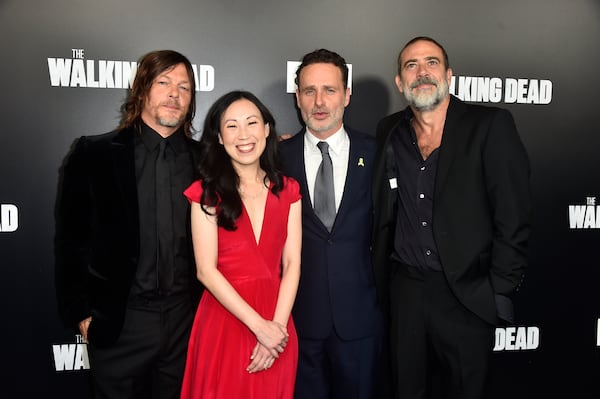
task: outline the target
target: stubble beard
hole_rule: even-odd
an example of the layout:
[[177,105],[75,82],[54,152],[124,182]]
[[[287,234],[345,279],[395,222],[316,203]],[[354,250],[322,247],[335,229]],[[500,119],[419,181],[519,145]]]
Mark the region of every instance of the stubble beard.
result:
[[182,122],[182,118],[168,118],[160,117],[156,120],[160,126],[172,128],[178,127]]
[[319,121],[311,118],[310,114],[305,116],[305,121],[306,125],[312,132],[317,133],[322,133],[327,132],[333,129],[340,124],[341,118],[337,114],[337,112],[330,112],[331,118],[327,124],[322,124],[326,121]]
[[183,123],[185,116],[184,112],[178,116],[176,115],[171,115],[167,114],[157,115],[156,122],[161,126],[170,128],[174,128],[179,126]]

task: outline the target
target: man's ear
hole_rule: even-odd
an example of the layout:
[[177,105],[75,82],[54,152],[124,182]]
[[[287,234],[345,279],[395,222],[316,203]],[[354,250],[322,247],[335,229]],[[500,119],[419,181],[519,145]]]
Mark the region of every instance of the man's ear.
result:
[[349,105],[350,101],[351,91],[350,87],[347,87],[345,93],[345,99],[344,106],[347,107]]
[[400,93],[403,93],[402,83],[401,79],[399,75],[396,75],[395,78],[395,83]]
[[451,68],[448,68],[446,72],[446,76],[448,84],[449,85],[450,85],[452,76],[453,76],[453,72]]

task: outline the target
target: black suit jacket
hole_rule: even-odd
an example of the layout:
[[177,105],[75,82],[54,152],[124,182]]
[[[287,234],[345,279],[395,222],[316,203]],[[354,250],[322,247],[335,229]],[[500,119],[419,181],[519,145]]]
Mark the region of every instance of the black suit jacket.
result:
[[[511,322],[513,318],[511,296],[520,286],[527,263],[527,246],[530,233],[531,201],[529,183],[530,170],[527,154],[517,132],[512,116],[508,111],[497,108],[466,104],[452,96],[446,118],[438,162],[433,205],[433,233],[445,275],[453,292],[465,306],[485,321],[494,324],[498,322],[497,317]],[[374,259],[378,285],[385,293],[390,276],[389,257],[392,250],[396,216],[397,192],[390,187],[389,179],[394,178],[394,154],[389,143],[390,134],[405,112],[410,112],[409,108],[380,120],[377,131],[379,158],[374,185],[375,220],[374,239]],[[382,301],[388,300],[384,294]]]
[[[56,288],[60,312],[66,324],[77,328],[78,323],[89,316],[94,316],[88,332],[89,341],[100,347],[109,345],[116,341],[121,331],[129,292],[135,275],[139,252],[139,222],[137,189],[134,158],[134,129],[127,129],[96,136],[82,137],[75,144],[63,167],[56,211]],[[190,152],[195,159],[198,153],[198,143],[189,139]],[[196,291],[191,293],[194,301],[199,294],[199,284]],[[190,273],[195,274],[192,255]]]
[[293,310],[293,316],[300,338],[325,339],[334,328],[342,339],[355,339],[374,335],[378,329],[381,316],[377,308],[370,249],[370,232],[372,224],[372,176],[375,164],[375,141],[373,137],[346,128],[350,141],[349,163],[343,195],[331,233],[327,230],[313,210],[306,180],[304,157],[304,130],[281,144],[284,166],[284,173],[296,179],[300,185],[302,197],[303,242],[300,285]]

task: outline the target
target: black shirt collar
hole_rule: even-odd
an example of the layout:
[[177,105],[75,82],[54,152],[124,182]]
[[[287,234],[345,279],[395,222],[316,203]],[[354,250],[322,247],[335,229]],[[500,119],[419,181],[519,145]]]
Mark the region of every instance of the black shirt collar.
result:
[[173,150],[176,154],[186,152],[186,142],[185,135],[183,131],[183,127],[181,127],[165,139],[160,134],[143,122],[141,124],[141,140],[149,152],[154,151],[162,140],[167,140]]

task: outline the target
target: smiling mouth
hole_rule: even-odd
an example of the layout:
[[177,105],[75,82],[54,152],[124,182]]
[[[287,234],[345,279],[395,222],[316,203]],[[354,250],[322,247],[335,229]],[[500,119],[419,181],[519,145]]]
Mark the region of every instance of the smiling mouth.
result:
[[255,143],[248,143],[250,144],[237,145],[236,147],[240,153],[248,153],[253,151],[255,146]]

